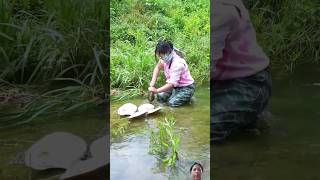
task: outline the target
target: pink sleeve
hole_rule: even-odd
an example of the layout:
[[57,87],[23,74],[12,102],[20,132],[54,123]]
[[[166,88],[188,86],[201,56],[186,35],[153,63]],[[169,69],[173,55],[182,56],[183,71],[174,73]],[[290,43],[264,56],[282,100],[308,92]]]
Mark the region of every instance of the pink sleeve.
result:
[[214,72],[215,65],[219,59],[221,59],[223,55],[223,50],[225,47],[228,36],[232,31],[233,28],[237,25],[239,17],[239,15],[235,7],[229,4],[226,4],[220,1],[215,1],[212,6],[213,6],[213,10],[210,15],[211,23],[210,29],[211,33],[211,38],[210,43],[213,50],[212,56],[211,57],[211,61],[210,65],[211,73]]
[[214,51],[213,54],[213,58],[215,61],[218,59],[222,58],[222,53],[225,46],[225,44],[227,37],[230,33],[235,25],[238,23],[239,15],[235,7],[234,6],[221,3],[216,3],[214,7],[214,11],[212,12],[211,19],[213,19],[213,21],[211,27],[211,34],[213,38],[211,38],[211,47],[212,45]]

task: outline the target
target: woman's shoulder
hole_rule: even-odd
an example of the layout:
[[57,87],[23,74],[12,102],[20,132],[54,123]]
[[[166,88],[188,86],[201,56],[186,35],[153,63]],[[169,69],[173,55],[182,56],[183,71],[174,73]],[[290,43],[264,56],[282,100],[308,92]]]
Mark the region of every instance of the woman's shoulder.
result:
[[[220,23],[225,24],[226,22],[229,23],[233,23],[237,21],[240,17],[239,16],[239,12],[237,11],[238,3],[236,3],[233,1],[216,1],[213,6],[214,10],[212,13],[213,13],[214,20],[217,27],[217,23]],[[235,1],[237,2],[239,0]]]
[[174,59],[174,62],[173,60],[171,67],[172,65],[173,69],[181,69],[185,68],[187,63],[186,62],[184,58],[178,57]]
[[180,62],[185,61],[184,57],[182,57],[176,53],[175,52],[173,56],[174,60],[175,61]]
[[173,54],[173,56],[174,60],[181,61],[185,61],[184,57],[180,56],[179,54],[174,51]]
[[229,18],[227,19],[231,19],[233,18],[238,19],[242,17],[248,18],[249,14],[247,9],[241,0],[216,0],[215,4],[214,5],[214,13],[218,13],[215,17],[219,17],[217,15],[221,15],[220,17]]

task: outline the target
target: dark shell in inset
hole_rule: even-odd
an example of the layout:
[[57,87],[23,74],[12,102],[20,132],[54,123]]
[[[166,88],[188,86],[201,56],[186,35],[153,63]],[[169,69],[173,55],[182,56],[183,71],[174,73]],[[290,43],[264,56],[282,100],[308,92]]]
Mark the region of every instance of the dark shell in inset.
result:
[[87,146],[86,142],[81,138],[70,133],[62,132],[56,132],[46,136],[42,138],[31,146],[25,153],[25,165],[34,169],[41,170],[52,168],[62,168],[66,169],[76,160],[82,157],[85,152],[86,152]]

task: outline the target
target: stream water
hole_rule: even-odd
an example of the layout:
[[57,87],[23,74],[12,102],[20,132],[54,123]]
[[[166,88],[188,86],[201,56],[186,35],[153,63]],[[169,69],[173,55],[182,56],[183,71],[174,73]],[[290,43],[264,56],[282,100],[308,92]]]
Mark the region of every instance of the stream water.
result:
[[314,68],[312,71],[310,67],[308,68],[303,68],[287,78],[278,79],[274,79],[273,84],[273,90],[268,109],[273,115],[270,119],[271,127],[269,131],[259,136],[250,136],[237,138],[223,145],[217,146],[212,146],[212,178],[218,180],[222,179],[239,180],[278,180],[282,179],[301,180],[316,180],[320,179],[319,166],[320,168],[320,113],[319,109],[320,105],[320,86],[313,84],[319,82],[320,69]]
[[[200,161],[204,167],[204,174],[203,179],[207,180],[211,172],[212,179],[249,180],[268,180],[272,179],[311,180],[320,179],[319,169],[320,165],[320,123],[319,119],[320,115],[320,85],[312,83],[320,83],[319,77],[320,69],[308,73],[302,72],[281,80],[273,79],[273,91],[268,108],[272,114],[271,121],[271,127],[269,131],[258,136],[249,135],[238,137],[222,145],[216,146],[211,146],[211,156],[209,141],[209,88],[197,88],[193,104],[178,108],[170,108],[165,105],[162,112],[138,119],[130,121],[129,127],[121,137],[112,138],[110,149],[110,175],[112,179],[190,179],[189,168],[194,161]],[[16,155],[29,147],[43,136],[56,131],[68,131],[85,139],[88,143],[96,138],[106,126],[105,109],[97,109],[91,111],[63,116],[37,118],[34,123],[14,128],[0,130],[0,180],[23,179],[59,179],[51,176],[60,175],[64,170],[35,171],[22,165],[13,165],[9,163]],[[176,132],[181,136],[181,142],[179,152],[180,159],[173,169],[167,168],[156,156],[149,154],[149,140],[150,130],[156,129],[156,121],[162,121],[171,113],[176,119]],[[116,111],[124,102],[111,102],[110,120],[116,121],[121,120]],[[129,101],[138,105],[148,101],[144,98],[137,98]],[[210,171],[210,155],[212,162]]]
[[[126,179],[191,179],[189,171],[191,165],[196,161],[201,162],[204,167],[203,180],[209,179],[210,169],[210,148],[209,139],[210,135],[209,118],[210,105],[209,98],[209,88],[198,88],[194,96],[194,100],[191,104],[177,108],[171,108],[167,106],[163,106],[163,111],[159,113],[131,121],[126,132],[121,138],[117,138],[112,141],[110,149],[110,172],[111,170],[110,178],[115,180]],[[150,129],[156,129],[156,121],[163,121],[169,114],[173,115],[176,121],[175,128],[181,139],[180,147],[178,152],[180,157],[180,159],[174,168],[168,168],[155,156],[148,153],[149,149]],[[116,111],[119,107],[126,102],[111,102],[111,121],[121,120]],[[148,103],[146,99],[138,98],[129,101],[137,105],[144,103]]]

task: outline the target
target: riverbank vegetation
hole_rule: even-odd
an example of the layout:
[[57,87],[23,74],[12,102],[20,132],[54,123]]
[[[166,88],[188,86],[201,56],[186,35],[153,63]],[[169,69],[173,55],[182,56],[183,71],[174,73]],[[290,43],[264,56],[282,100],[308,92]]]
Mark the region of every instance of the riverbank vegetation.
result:
[[318,18],[320,15],[320,1],[296,0],[267,0],[263,1],[249,0],[243,0],[249,10],[252,22],[254,24],[257,34],[258,41],[266,52],[270,59],[273,70],[289,74],[294,72],[299,66],[303,64],[318,65],[320,61],[319,57],[320,41],[320,19]]
[[0,20],[0,98],[1,102],[0,127],[6,127],[23,124],[31,121],[39,115],[50,114],[59,114],[94,106],[100,105],[106,103],[106,98],[105,93],[108,87],[106,80],[106,38],[108,33],[106,28],[107,8],[106,4],[104,0],[64,1],[60,0],[56,1],[30,0],[16,0],[8,1],[0,0]]
[[[110,86],[113,91],[117,91],[122,93],[115,93],[114,99],[123,99],[126,97],[132,97],[141,95],[147,89],[156,61],[154,58],[154,51],[156,44],[159,39],[166,39],[171,40],[176,47],[184,53],[192,75],[198,85],[204,84],[209,82],[209,73],[210,41],[209,36],[210,32],[209,9],[209,1],[204,0],[196,1],[187,0],[185,1],[174,1],[170,2],[161,0],[112,0],[110,13],[111,19],[110,23],[111,33],[111,44],[110,55],[111,59],[110,70]],[[160,79],[157,86],[163,85],[163,77],[160,75]]]

